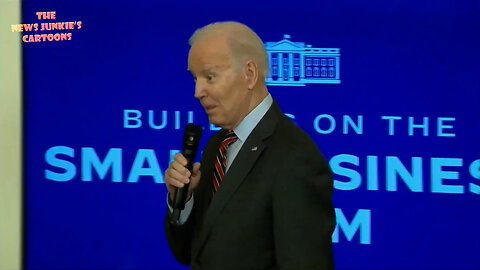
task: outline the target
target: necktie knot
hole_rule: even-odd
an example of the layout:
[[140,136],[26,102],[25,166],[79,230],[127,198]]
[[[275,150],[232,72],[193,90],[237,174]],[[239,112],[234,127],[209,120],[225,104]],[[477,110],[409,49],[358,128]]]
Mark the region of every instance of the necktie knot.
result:
[[233,130],[229,130],[225,136],[222,142],[222,147],[223,145],[226,149],[227,148],[232,144],[238,140],[238,138],[234,132]]

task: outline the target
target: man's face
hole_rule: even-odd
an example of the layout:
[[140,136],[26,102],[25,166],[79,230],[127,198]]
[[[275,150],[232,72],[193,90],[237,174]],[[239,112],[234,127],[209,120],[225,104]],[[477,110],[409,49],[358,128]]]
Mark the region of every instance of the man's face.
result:
[[215,37],[197,41],[190,50],[188,61],[188,68],[191,72],[195,80],[195,98],[199,99],[207,114],[210,122],[223,128],[227,129],[231,129],[235,128],[248,112],[250,91],[248,89],[241,67],[238,68],[234,66],[234,60],[224,37]]

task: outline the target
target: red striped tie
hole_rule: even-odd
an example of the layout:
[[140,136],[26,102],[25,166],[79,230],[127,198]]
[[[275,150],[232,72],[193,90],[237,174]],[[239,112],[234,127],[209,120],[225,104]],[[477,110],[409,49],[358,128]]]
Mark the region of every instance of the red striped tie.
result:
[[213,183],[212,196],[213,196],[220,186],[221,183],[224,177],[225,172],[226,168],[226,152],[228,147],[236,141],[237,141],[238,137],[236,135],[233,131],[229,131],[226,135],[221,144],[220,145],[219,150],[217,153],[215,161],[215,166],[213,178]]

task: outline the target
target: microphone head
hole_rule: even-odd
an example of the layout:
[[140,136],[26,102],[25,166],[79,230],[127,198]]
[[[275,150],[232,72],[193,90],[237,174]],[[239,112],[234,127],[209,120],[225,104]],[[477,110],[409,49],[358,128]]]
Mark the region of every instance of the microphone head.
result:
[[186,126],[184,133],[183,146],[183,154],[187,159],[191,161],[195,158],[196,152],[198,147],[202,132],[202,126],[190,123]]

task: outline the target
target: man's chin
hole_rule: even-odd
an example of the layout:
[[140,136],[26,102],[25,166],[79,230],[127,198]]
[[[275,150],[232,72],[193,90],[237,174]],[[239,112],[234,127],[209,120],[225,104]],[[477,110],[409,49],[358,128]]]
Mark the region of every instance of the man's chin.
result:
[[208,116],[209,122],[209,123],[217,126],[221,126],[221,123],[214,117]]

